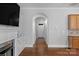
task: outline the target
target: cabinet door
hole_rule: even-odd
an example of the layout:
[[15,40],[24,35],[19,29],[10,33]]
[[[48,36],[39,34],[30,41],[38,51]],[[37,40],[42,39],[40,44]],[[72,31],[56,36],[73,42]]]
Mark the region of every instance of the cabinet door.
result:
[[79,16],[77,16],[77,30],[79,30]]
[[79,38],[76,38],[72,40],[72,47],[75,48],[79,48]]
[[76,24],[77,20],[75,19],[77,19],[75,15],[70,15],[69,18],[69,29],[76,30],[77,28],[77,22]]
[[70,37],[69,40],[69,47],[72,48],[79,48],[79,37]]

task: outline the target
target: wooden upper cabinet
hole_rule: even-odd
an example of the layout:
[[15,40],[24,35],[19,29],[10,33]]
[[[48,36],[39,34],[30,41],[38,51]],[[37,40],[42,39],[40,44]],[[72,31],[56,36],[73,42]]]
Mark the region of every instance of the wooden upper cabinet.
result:
[[69,29],[76,30],[77,28],[77,19],[76,15],[69,15],[69,21],[68,19],[69,23]]
[[69,15],[68,17],[68,21],[69,27],[68,25],[69,29],[74,30],[79,30],[79,14],[71,14],[73,15]]

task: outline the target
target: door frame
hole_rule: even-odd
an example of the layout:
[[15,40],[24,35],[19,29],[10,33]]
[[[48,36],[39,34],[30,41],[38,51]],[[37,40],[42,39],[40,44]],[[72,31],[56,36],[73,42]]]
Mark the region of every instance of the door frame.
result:
[[32,27],[33,31],[33,44],[34,44],[36,40],[36,36],[35,25],[35,21],[37,17],[44,17],[46,21],[45,20],[46,25],[45,23],[46,29],[46,33],[47,31],[46,37],[46,41],[48,44],[48,19],[46,15],[44,14],[38,14],[34,16],[33,19],[33,27],[32,25],[33,29]]

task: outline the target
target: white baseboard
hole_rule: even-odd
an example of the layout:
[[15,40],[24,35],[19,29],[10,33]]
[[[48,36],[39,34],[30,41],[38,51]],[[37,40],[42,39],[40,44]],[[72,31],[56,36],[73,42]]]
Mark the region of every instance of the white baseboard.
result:
[[66,45],[48,45],[49,49],[50,47],[53,48],[68,48],[68,46]]
[[[66,45],[48,45],[48,47],[55,48],[68,48],[68,46]],[[25,47],[33,47],[33,44],[26,44]]]
[[22,48],[18,51],[16,49],[14,56],[19,56],[20,54],[24,49],[24,47]]
[[26,44],[25,47],[33,47],[33,44]]
[[21,55],[19,54],[25,49],[23,48],[22,48],[17,55],[17,56]]

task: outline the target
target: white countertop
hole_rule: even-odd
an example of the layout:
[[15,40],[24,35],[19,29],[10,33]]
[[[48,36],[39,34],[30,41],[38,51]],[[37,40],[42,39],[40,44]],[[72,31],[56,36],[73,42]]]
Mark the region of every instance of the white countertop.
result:
[[10,26],[0,25],[0,44],[4,43],[5,42],[16,38],[17,37],[18,27]]
[[2,43],[1,45],[0,43],[0,48],[1,48],[13,42],[11,41],[14,39],[7,41]]

